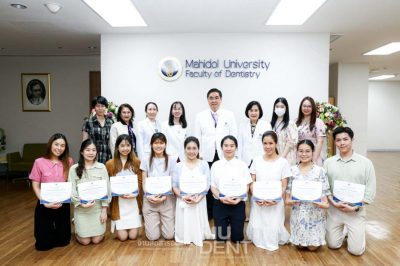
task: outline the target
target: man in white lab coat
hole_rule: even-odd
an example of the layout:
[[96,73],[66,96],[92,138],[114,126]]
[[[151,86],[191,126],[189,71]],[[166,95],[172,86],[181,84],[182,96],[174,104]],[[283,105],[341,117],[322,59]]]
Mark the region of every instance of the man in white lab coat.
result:
[[[221,146],[221,141],[224,136],[231,135],[237,137],[237,127],[234,114],[230,111],[220,108],[222,101],[222,92],[215,88],[208,90],[207,99],[209,106],[209,108],[197,114],[195,122],[195,136],[199,139],[200,145],[200,157],[204,160],[208,162],[210,167],[211,167],[213,163],[223,157]],[[213,197],[209,190],[207,197],[208,218],[212,218]]]

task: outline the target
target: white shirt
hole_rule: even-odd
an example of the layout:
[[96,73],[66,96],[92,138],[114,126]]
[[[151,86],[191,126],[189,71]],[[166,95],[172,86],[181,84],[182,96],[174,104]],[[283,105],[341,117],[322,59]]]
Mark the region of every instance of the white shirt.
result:
[[251,123],[249,118],[248,120],[242,123],[239,128],[238,143],[238,158],[246,162],[248,166],[254,158],[263,154],[262,135],[267,131],[272,130],[270,123],[264,120],[258,120],[255,129],[253,136],[251,134]]
[[265,161],[262,155],[261,156],[255,157],[252,164],[250,168],[250,173],[256,175],[256,181],[263,181],[261,182],[270,181],[280,181],[291,176],[290,164],[288,162],[285,158],[279,157],[273,161]]
[[216,113],[218,117],[217,127],[215,127],[215,123],[210,109],[207,109],[197,114],[195,124],[195,130],[194,135],[199,139],[200,145],[200,157],[209,162],[213,161],[215,153],[215,150],[217,150],[219,158],[223,158],[223,154],[221,148],[221,142],[222,138],[228,135],[232,135],[237,137],[237,127],[235,119],[233,113],[227,110],[220,108]]
[[219,189],[220,180],[223,178],[230,178],[241,179],[247,184],[252,183],[252,179],[248,167],[245,162],[238,159],[234,158],[228,161],[223,156],[222,159],[217,161],[212,165],[211,170],[211,186],[215,187],[215,188]]
[[[115,146],[116,140],[120,135],[125,134],[129,135],[128,130],[128,126],[123,124],[121,123],[123,122],[117,122],[111,125],[110,134],[109,146],[111,151],[112,157],[114,157]],[[134,132],[134,133],[136,137],[136,132]]]
[[147,118],[138,123],[137,128],[137,150],[138,156],[140,160],[144,160],[150,157],[150,150],[151,152],[150,142],[151,138],[154,133],[161,132],[161,124],[156,120],[154,123]]
[[180,158],[181,161],[185,158],[184,149],[184,142],[186,138],[188,135],[187,131],[187,127],[182,129],[182,125],[176,125],[170,126],[167,121],[166,121],[162,123],[162,133],[166,134],[167,142],[167,146],[166,151],[168,155],[176,156]]

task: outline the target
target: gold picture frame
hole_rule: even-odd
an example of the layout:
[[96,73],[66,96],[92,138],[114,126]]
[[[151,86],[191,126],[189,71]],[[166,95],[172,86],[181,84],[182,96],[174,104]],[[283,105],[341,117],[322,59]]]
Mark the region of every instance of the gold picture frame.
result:
[[24,112],[51,112],[51,101],[50,78],[50,73],[21,73],[22,98],[22,106]]

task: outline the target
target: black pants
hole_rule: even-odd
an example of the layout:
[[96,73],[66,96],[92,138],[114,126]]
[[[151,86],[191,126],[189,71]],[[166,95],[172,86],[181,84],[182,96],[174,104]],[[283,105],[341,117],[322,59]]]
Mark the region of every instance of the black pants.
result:
[[220,202],[216,200],[214,204],[214,210],[213,208],[214,218],[214,222],[216,229],[216,239],[219,241],[225,241],[229,239],[227,229],[230,224],[231,230],[231,241],[236,242],[244,240],[244,236],[243,229],[244,231],[245,213],[245,204],[242,200],[236,205],[227,205]]
[[58,209],[50,209],[45,207],[38,201],[35,209],[34,232],[35,240],[36,238],[35,248],[42,251],[51,249],[55,247],[59,247],[68,245],[70,241],[71,237],[70,209],[70,204],[64,204]]
[[[214,198],[212,194],[211,187],[206,196],[207,209],[208,219],[213,219],[213,208],[215,199]],[[215,152],[214,158],[212,162],[208,162],[209,166],[210,170],[213,164],[213,163],[219,160],[219,157],[216,149]]]

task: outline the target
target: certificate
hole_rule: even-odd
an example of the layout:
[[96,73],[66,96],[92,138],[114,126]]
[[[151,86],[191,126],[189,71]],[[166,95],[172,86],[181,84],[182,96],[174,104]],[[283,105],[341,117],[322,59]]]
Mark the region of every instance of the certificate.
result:
[[138,180],[137,175],[126,175],[122,176],[114,176],[110,177],[110,184],[111,188],[112,196],[122,196],[127,194],[131,194],[138,195]]
[[353,205],[362,206],[363,204],[364,195],[365,191],[365,185],[348,182],[344,181],[336,180],[334,182],[333,197],[334,201],[340,201],[352,204]]
[[307,202],[319,202],[321,201],[322,191],[322,183],[317,181],[299,180],[293,180],[292,185],[292,193],[291,191],[292,200],[295,200]]
[[71,182],[56,182],[52,183],[41,183],[40,198],[40,203],[42,204],[53,203],[67,203],[71,202],[72,184]]
[[243,178],[233,177],[226,177],[220,179],[219,186],[218,188],[220,193],[219,197],[247,198],[247,185],[245,181]]
[[253,195],[252,199],[256,201],[266,200],[273,201],[281,201],[282,199],[282,185],[281,181],[269,181],[263,182],[257,181],[253,183]]
[[145,194],[146,196],[153,195],[171,195],[172,193],[172,182],[171,176],[160,176],[156,177],[147,177],[145,180]]
[[181,193],[180,192],[181,195],[194,194],[207,194],[207,176],[203,175],[193,176],[187,175],[189,176],[181,176],[179,182],[179,186]]
[[78,194],[81,202],[84,203],[95,200],[107,200],[108,198],[107,188],[107,184],[106,180],[99,180],[95,181],[91,181],[80,183],[77,185],[78,189]]

